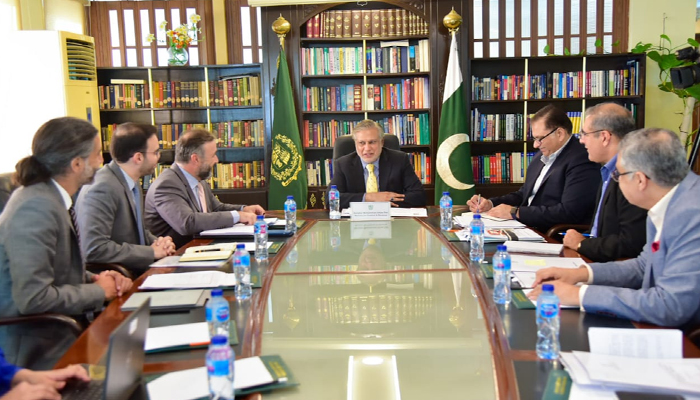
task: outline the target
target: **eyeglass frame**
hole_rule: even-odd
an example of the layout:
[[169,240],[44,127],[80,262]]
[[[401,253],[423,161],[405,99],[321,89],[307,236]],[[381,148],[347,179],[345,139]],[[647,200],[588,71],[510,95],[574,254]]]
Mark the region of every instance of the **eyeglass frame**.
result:
[[146,154],[152,154],[156,156],[157,157],[159,157],[162,151],[163,150],[159,148],[153,151],[139,151],[139,153]]
[[589,132],[585,132],[584,130],[580,130],[580,132],[576,133],[575,136],[580,139],[589,135],[590,135],[606,131],[606,129],[601,129],[597,130]]
[[615,182],[619,182],[620,177],[625,175],[632,174],[640,171],[633,170],[622,173],[621,174],[617,168],[616,168],[611,172],[610,176]]
[[534,136],[532,137],[533,141],[533,143],[541,144],[544,139],[545,139],[560,128],[561,127],[557,127],[555,128],[547,134],[540,138],[535,138]]

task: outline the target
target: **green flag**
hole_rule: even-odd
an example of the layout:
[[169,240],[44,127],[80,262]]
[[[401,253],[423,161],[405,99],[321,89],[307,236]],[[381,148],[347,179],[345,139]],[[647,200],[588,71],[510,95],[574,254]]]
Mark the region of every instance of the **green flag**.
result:
[[467,121],[462,76],[459,64],[458,51],[456,39],[453,32],[446,76],[444,95],[439,127],[438,149],[436,156],[436,165],[435,204],[439,204],[443,191],[449,191],[455,205],[464,205],[474,194],[473,178],[469,137],[469,127]]
[[272,154],[271,158],[268,209],[273,210],[283,210],[287,195],[293,195],[299,209],[305,209],[307,200],[307,182],[306,167],[296,115],[294,100],[285,52],[281,49],[278,66],[278,70],[274,100],[274,113],[272,127]]

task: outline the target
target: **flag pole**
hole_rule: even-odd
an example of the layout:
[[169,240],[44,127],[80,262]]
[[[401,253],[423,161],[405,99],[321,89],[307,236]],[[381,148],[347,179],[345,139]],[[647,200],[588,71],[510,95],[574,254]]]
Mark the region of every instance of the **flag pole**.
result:
[[443,19],[443,24],[449,31],[453,37],[459,29],[462,23],[462,17],[454,10],[453,6],[452,9]]
[[[272,29],[277,35],[279,39],[281,48],[283,50],[285,50],[285,46],[284,46],[286,34],[291,30],[291,25],[281,14],[275,21],[272,25]],[[276,63],[279,69],[279,57]]]

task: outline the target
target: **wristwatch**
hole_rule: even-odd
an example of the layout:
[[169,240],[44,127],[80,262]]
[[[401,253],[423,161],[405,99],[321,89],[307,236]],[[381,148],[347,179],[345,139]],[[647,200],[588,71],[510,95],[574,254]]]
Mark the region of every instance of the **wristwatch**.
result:
[[512,206],[510,210],[510,211],[511,216],[514,220],[518,218],[517,217],[518,207],[516,207]]
[[582,240],[577,246],[576,251],[580,251],[581,246],[583,242]]

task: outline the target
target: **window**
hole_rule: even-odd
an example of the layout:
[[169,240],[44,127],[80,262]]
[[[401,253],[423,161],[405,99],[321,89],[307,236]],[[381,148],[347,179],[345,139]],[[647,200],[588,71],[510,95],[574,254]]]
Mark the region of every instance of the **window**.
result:
[[[214,34],[211,2],[207,0],[171,0],[169,1],[103,1],[93,2],[90,8],[89,33],[96,41],[96,51],[99,67],[112,67],[166,66],[168,57],[165,33],[158,28],[162,21],[167,21],[168,29],[176,28],[189,21],[191,15],[198,14],[202,20],[196,25],[202,30],[204,40],[195,36],[188,49],[190,65],[214,64]],[[151,43],[146,40],[149,34],[154,34],[157,40]]]
[[227,0],[226,4],[227,12],[227,18],[226,18],[228,38],[228,51],[229,63],[234,64],[262,63],[262,43],[261,8],[257,7],[248,7],[248,0]]
[[[473,58],[515,57],[544,56],[547,45],[551,54],[563,55],[567,51],[571,54],[577,54],[583,51],[589,54],[621,52],[627,48],[629,0],[475,0],[470,3],[472,17],[470,50]],[[600,41],[601,46],[596,46],[596,41]]]

